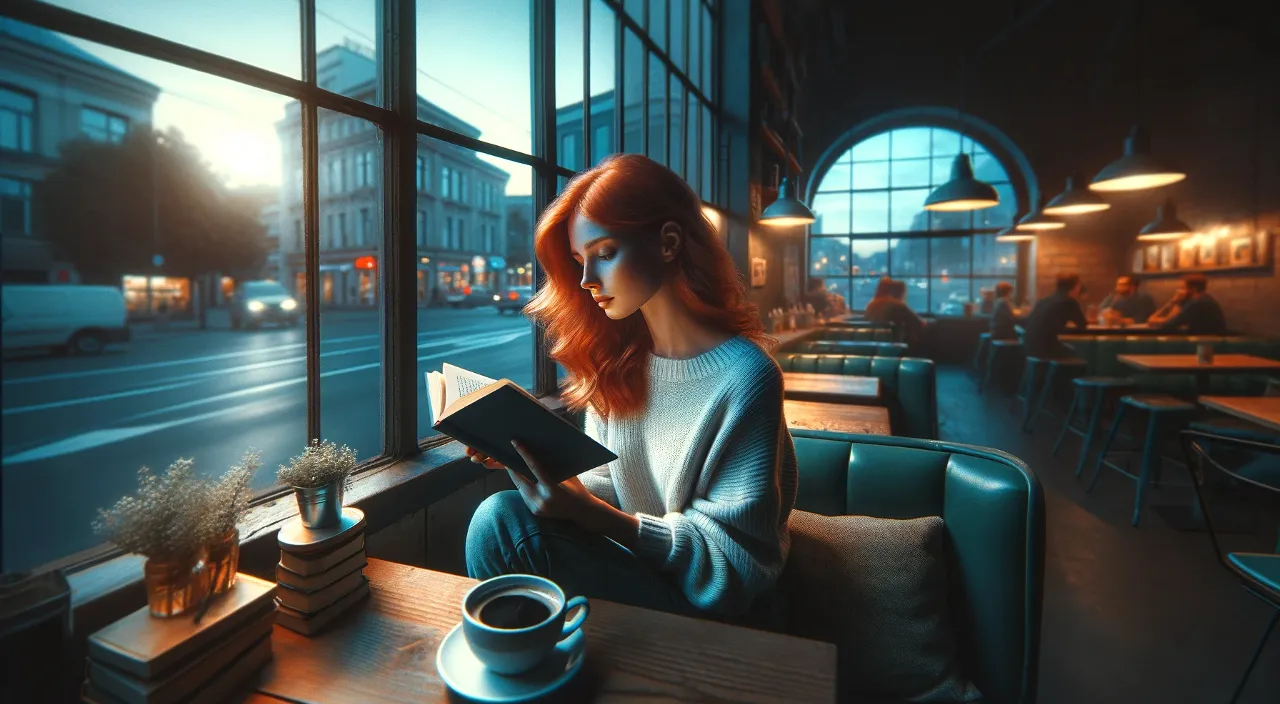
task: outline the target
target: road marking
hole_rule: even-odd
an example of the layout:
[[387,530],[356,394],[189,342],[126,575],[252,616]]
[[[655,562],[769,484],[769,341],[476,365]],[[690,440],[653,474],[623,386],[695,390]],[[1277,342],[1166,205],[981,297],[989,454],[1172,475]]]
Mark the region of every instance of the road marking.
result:
[[[53,373],[29,377],[7,378],[2,381],[4,385],[17,385],[134,372],[237,358],[260,354],[296,349],[305,349],[306,343],[289,344],[188,358],[97,369]],[[448,335],[452,335],[471,330],[492,330],[494,326],[488,325],[425,332],[417,334],[419,339]],[[379,334],[372,334],[337,338],[321,339],[321,345],[381,338]]]
[[[184,418],[140,426],[109,428],[90,431],[39,446],[4,457],[0,462],[4,466],[31,462],[85,451],[241,410],[239,405]],[[135,420],[229,399],[255,395],[305,382],[307,377],[303,376],[209,397],[150,411],[130,417],[126,420]],[[526,329],[507,333],[500,333],[462,347],[419,357],[416,361],[425,361],[459,353],[503,345],[530,334],[530,330]],[[383,365],[379,362],[323,372],[322,378],[379,368]]]

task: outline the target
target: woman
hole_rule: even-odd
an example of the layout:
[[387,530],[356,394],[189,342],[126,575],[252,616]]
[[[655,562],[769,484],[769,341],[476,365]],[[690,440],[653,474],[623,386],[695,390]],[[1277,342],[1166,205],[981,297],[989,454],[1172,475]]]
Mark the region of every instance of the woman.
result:
[[905,302],[906,292],[906,282],[885,277],[878,282],[874,297],[867,305],[864,314],[865,318],[873,323],[890,324],[901,334],[901,341],[913,346],[922,340],[925,323]]
[[[616,155],[574,178],[538,222],[534,251],[547,274],[546,282],[525,310],[534,321],[545,326],[551,354],[567,371],[561,398],[570,409],[585,411],[585,431],[615,453],[619,459],[556,485],[508,472],[517,489],[490,495],[474,514],[467,535],[468,573],[478,580],[511,572],[540,574],[558,582],[568,592],[680,613],[712,616],[765,625],[777,624],[778,606],[772,591],[790,548],[787,522],[798,484],[794,449],[782,414],[782,372],[762,346],[769,342],[726,249],[702,213],[699,199],[677,174],[644,156]],[[516,445],[536,476],[544,475],[540,461]],[[501,464],[470,448],[472,460],[499,469]]]
[[1005,281],[997,282],[995,290],[995,302],[990,321],[990,331],[991,339],[1003,340],[1010,339],[1017,339],[1016,322],[1011,296],[1014,289],[1013,285]]

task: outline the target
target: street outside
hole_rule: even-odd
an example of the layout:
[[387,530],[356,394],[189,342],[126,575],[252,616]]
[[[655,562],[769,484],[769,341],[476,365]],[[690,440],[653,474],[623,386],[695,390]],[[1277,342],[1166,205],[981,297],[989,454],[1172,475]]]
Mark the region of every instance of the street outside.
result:
[[[213,310],[204,331],[189,323],[172,323],[160,330],[149,324],[135,326],[133,341],[92,357],[28,357],[3,363],[3,572],[26,570],[100,543],[89,527],[97,512],[136,488],[137,471],[143,464],[160,473],[178,457],[194,457],[198,472],[218,476],[250,448],[260,452],[264,463],[254,480],[255,490],[273,485],[277,466],[302,450],[306,442],[306,374],[304,326],[233,331],[224,310]],[[362,460],[381,453],[381,339],[378,313],[373,310],[324,310],[321,315],[320,404],[322,437],[353,447]],[[530,323],[520,315],[499,315],[493,307],[470,310],[426,309],[418,313],[418,432],[425,437],[431,420],[422,375],[446,361],[494,378],[507,378],[529,388],[533,377],[533,342]]]

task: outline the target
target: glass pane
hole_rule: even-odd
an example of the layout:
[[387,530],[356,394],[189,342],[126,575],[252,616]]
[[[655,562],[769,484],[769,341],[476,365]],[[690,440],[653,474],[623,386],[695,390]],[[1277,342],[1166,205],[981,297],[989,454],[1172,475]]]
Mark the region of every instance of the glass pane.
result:
[[[282,0],[265,4],[257,0],[228,0],[216,3],[157,3],[152,0],[48,0],[51,4],[272,71],[297,79],[301,79],[301,61],[300,11],[298,0]],[[350,23],[361,31],[360,41],[372,47],[377,32],[370,32],[359,20],[365,12],[372,19],[372,6],[342,14],[346,20],[357,19]],[[318,23],[326,21],[322,12],[333,11],[334,0],[317,2]],[[84,61],[73,45],[63,43],[58,49]],[[239,22],[238,18],[253,16],[252,23]],[[359,7],[361,3],[346,3]],[[322,32],[318,38],[328,38]]]
[[884,189],[889,187],[889,161],[875,161],[873,162],[853,162],[852,167],[852,188],[857,190],[872,189]]
[[701,62],[701,0],[689,0],[689,27],[688,34],[689,38],[687,75],[690,81],[696,86],[700,80]]
[[886,132],[864,140],[853,147],[851,151],[851,157],[854,162],[885,160],[889,159],[890,133]]
[[973,235],[973,270],[975,274],[984,275],[1001,275],[1009,277],[1015,277],[1017,273],[1017,243],[1011,242],[997,242],[994,234],[988,235]]
[[825,290],[832,294],[838,295],[844,299],[846,306],[849,304],[850,296],[850,280],[846,277],[842,276],[840,277],[824,279],[824,286]]
[[916,159],[896,160],[892,161],[892,169],[890,185],[894,188],[930,186],[930,159]]
[[861,277],[857,278],[853,278],[851,282],[852,296],[848,301],[850,310],[864,310],[867,304],[874,296],[875,290],[879,281],[879,277]]
[[977,179],[994,185],[1001,182],[1008,182],[1008,176],[1002,165],[996,160],[994,156],[984,150],[979,149],[975,151],[972,161],[974,172]]
[[929,310],[929,288],[930,280],[925,278],[907,278],[903,280],[907,288],[906,302],[909,308],[918,313],[923,313]]
[[889,200],[887,192],[875,192],[861,193],[855,192],[852,196],[852,233],[874,233],[887,232],[889,224]]
[[818,234],[847,234],[851,232],[850,215],[850,194],[844,193],[817,194],[813,203],[815,221],[811,227],[811,232]]
[[710,11],[705,7],[701,7],[702,16],[701,27],[702,37],[701,48],[702,52],[701,71],[702,76],[701,83],[701,89],[708,99],[715,100],[712,77],[714,40],[714,28]]
[[970,230],[973,225],[974,213],[982,211],[930,211],[930,230],[937,231]]
[[931,147],[930,134],[932,128],[905,128],[892,130],[891,159],[899,159],[929,156]]
[[[301,151],[296,109],[286,112],[286,97],[6,19],[6,29],[30,37],[57,54],[57,70],[75,81],[75,101],[106,106],[128,121],[118,144],[80,140],[79,110],[65,111],[55,99],[47,119],[39,122],[39,157],[0,155],[2,170],[41,167],[42,181],[29,204],[36,216],[33,233],[49,241],[85,283],[112,287],[108,291],[69,293],[64,305],[32,290],[32,307],[90,309],[108,334],[17,339],[6,327],[0,489],[4,564],[0,572],[25,571],[104,542],[90,530],[96,511],[137,490],[140,466],[161,472],[178,458],[195,458],[197,475],[220,476],[250,448],[260,451],[263,465],[250,484],[255,492],[273,485],[276,467],[307,444],[305,326],[273,325],[254,330],[232,331],[229,293],[253,279],[281,295],[270,298],[276,306],[295,295],[279,250],[294,245],[294,225],[276,198],[297,199],[302,178],[281,164]],[[49,63],[4,62],[6,84],[56,87]],[[50,354],[70,342],[85,354]],[[112,340],[127,327],[132,337],[126,346]],[[98,12],[125,12],[105,3],[93,3]],[[221,279],[217,272],[241,272],[237,279]],[[10,179],[10,196],[24,196]],[[155,191],[147,174],[156,167]]]
[[667,163],[666,139],[666,95],[667,71],[657,55],[649,55],[648,143],[648,156],[662,163]]
[[971,253],[971,238],[967,236],[955,237],[932,238],[930,248],[930,274],[937,276],[969,276],[971,269],[970,259]]
[[[382,339],[379,334],[384,270],[382,252],[383,228],[382,131],[360,119],[357,140],[332,141],[320,144],[319,163],[327,181],[320,204],[320,241],[321,435],[326,439],[352,447],[360,458],[376,457],[382,453],[381,400]],[[340,114],[320,109],[320,124],[340,118]],[[280,313],[268,302],[261,314],[269,318]],[[427,151],[419,148],[419,155],[428,156]]]
[[934,157],[931,161],[931,186],[940,186],[950,180],[954,161],[954,156],[948,156],[944,157]]
[[[984,314],[990,314],[994,305],[995,289],[997,284],[1003,281],[1016,286],[1015,276],[1007,277],[975,277],[972,281],[972,295],[974,300],[980,304],[978,312]],[[1017,299],[1016,291],[1012,298]]]
[[849,273],[854,276],[872,276],[877,277],[885,275],[888,270],[888,240],[880,239],[854,239],[851,244],[851,259]]
[[668,118],[670,125],[669,137],[670,141],[669,160],[668,166],[678,174],[683,174],[683,158],[685,150],[682,131],[683,125],[683,107],[684,103],[683,86],[673,73],[671,74],[669,83]]
[[[429,0],[417,4],[417,43],[418,91],[431,105],[418,108],[422,120],[447,129],[525,153],[532,152],[531,111],[531,4],[526,0]],[[485,42],[476,43],[474,37],[485,37]]]
[[847,272],[847,264],[850,254],[850,246],[848,237],[811,237],[810,242],[810,261],[809,276],[844,276]]
[[660,49],[667,48],[666,35],[667,31],[666,8],[667,0],[648,0],[649,8],[649,21],[647,27],[648,33]]
[[[557,160],[560,165],[575,171],[583,169],[583,97],[584,93],[583,72],[583,39],[585,26],[582,3],[570,1],[555,3],[556,119],[557,149]],[[596,53],[594,43],[596,38],[593,34],[592,39],[593,60]],[[597,10],[592,6],[593,17]]]
[[645,7],[645,0],[624,0],[624,9],[626,13],[642,27],[646,26]]
[[622,150],[614,134],[615,96],[612,92],[616,84],[615,69],[616,65],[615,26],[616,18],[612,9],[602,0],[593,0],[590,11],[591,34],[590,39],[591,62],[590,69],[590,86],[592,98],[590,123],[592,132],[591,145],[592,156],[591,163],[595,165],[606,156]]
[[700,175],[697,170],[701,167],[698,151],[701,132],[699,122],[701,115],[699,104],[693,92],[686,92],[686,107],[684,113],[687,118],[685,133],[686,149],[685,167],[686,175],[686,181],[697,191],[700,187]]
[[[317,84],[320,88],[345,95],[371,104],[379,104],[377,80],[379,55],[377,39],[381,34],[378,28],[376,0],[316,0],[316,15]],[[241,25],[250,23],[239,23],[235,32],[238,38]],[[256,7],[248,14],[256,17]]]
[[[686,66],[685,55],[685,37],[688,11],[687,0],[669,0],[670,4],[669,26],[670,40],[670,55],[677,69],[684,72]],[[656,0],[650,0],[651,4],[657,4]]]
[[890,240],[891,255],[889,265],[890,275],[896,278],[902,278],[909,275],[924,275],[928,273],[928,250],[929,240],[924,238],[899,238]]
[[931,287],[930,296],[931,312],[939,315],[954,316],[961,316],[964,312],[964,304],[973,300],[970,292],[971,280],[966,277],[944,277],[930,279]]
[[983,228],[1004,228],[1014,223],[1017,210],[1017,200],[1012,186],[1007,183],[995,185],[1000,202],[996,206],[973,212],[974,218],[974,227]]
[[714,172],[713,155],[718,153],[716,140],[714,139],[713,124],[714,119],[710,108],[704,105],[702,109],[702,150],[701,154],[702,162],[701,171],[703,199],[713,203],[716,197],[714,190]]
[[890,195],[891,209],[891,232],[923,231],[927,229],[929,221],[929,211],[923,210],[923,203],[929,192],[927,189],[899,190],[892,191]]
[[933,128],[932,135],[931,155],[935,158],[950,163],[960,150],[960,136],[958,132],[943,128]]
[[[532,324],[520,313],[532,290],[532,247],[535,218],[530,191],[532,168],[490,156],[467,152],[463,167],[469,169],[477,180],[491,185],[495,192],[493,207],[455,207],[439,203],[443,222],[439,236],[433,239],[433,246],[418,249],[418,270],[428,292],[418,311],[418,435],[435,436],[425,389],[425,374],[448,362],[495,379],[508,379],[529,390],[534,386]],[[433,148],[458,153],[456,147],[428,139]]]
[[841,161],[836,163],[824,174],[823,178],[818,187],[818,192],[827,191],[847,191],[851,186],[851,173],[852,169],[851,164],[846,161]]
[[624,33],[624,65],[623,72],[624,130],[623,151],[630,153],[644,153],[643,136],[643,118],[646,102],[644,91],[644,76],[647,69],[643,45],[638,36],[627,29]]

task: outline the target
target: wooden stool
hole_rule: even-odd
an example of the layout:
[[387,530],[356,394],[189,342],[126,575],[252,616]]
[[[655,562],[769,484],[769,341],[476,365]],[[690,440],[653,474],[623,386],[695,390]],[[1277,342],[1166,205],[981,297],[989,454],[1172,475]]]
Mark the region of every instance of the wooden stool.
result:
[[[1153,394],[1123,395],[1105,442],[1099,454],[1086,493],[1092,490],[1104,465],[1135,481],[1137,485],[1132,525],[1136,527],[1139,522],[1143,498],[1148,484],[1154,478],[1158,481],[1162,457],[1158,450],[1158,441],[1163,424],[1167,427],[1170,422],[1185,421],[1196,409],[1195,404],[1172,397]],[[1146,435],[1142,449],[1140,473],[1136,476],[1112,462],[1105,461],[1108,453],[1112,452],[1111,446],[1120,428],[1127,407],[1149,413]]]

